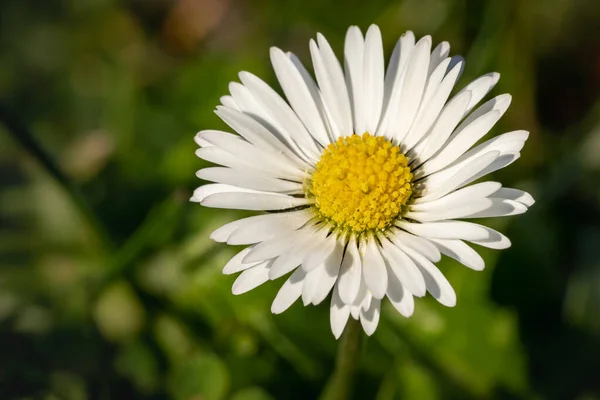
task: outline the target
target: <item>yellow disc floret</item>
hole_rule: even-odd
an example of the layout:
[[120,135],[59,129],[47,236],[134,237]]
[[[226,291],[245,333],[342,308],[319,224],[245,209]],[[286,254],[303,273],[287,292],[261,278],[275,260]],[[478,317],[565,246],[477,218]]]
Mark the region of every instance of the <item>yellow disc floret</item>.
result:
[[401,153],[399,148],[383,137],[376,137],[364,132],[363,136],[355,135],[340,138],[325,149],[317,165],[314,173],[306,185],[306,195],[314,198],[316,212],[340,229],[360,233],[371,230],[382,230],[387,228],[399,215],[412,194],[412,175],[405,155]]

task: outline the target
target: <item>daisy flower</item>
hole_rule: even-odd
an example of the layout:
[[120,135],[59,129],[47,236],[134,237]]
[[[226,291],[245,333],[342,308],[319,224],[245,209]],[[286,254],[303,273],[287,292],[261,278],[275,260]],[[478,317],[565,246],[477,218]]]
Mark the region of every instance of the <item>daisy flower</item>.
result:
[[511,95],[502,94],[473,109],[500,79],[496,72],[484,75],[449,97],[463,69],[463,58],[449,56],[449,43],[443,42],[433,49],[430,35],[417,40],[411,31],[400,37],[385,69],[380,29],[373,24],[364,36],[358,27],[350,27],[345,38],[343,67],[327,41],[320,33],[310,44],[314,77],[294,54],[271,48],[271,61],[285,99],[261,79],[246,71],[239,74],[241,83],[232,82],[215,113],[238,134],[206,129],[196,135],[198,157],[221,166],[201,169],[196,176],[213,183],[196,188],[191,200],[208,207],[262,211],[266,213],[228,223],[211,234],[213,240],[234,245],[248,245],[225,265],[223,274],[241,273],[233,285],[233,294],[242,294],[270,280],[290,274],[272,303],[271,312],[280,314],[301,297],[304,305],[321,303],[331,294],[330,317],[332,333],[338,339],[350,317],[359,320],[365,332],[371,336],[379,322],[381,302],[386,297],[402,316],[412,315],[415,298],[429,293],[443,305],[453,307],[457,296],[446,278],[435,265],[444,254],[472,269],[482,271],[485,262],[470,244],[501,250],[510,246],[508,237],[481,224],[458,220],[523,214],[534,201],[528,193],[490,181],[470,183],[515,161],[529,134],[525,131],[511,131],[477,145],[510,106]]

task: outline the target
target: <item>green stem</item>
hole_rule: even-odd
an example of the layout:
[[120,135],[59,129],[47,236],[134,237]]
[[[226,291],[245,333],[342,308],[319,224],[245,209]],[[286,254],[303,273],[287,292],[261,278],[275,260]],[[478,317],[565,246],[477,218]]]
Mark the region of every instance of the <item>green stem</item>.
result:
[[77,188],[67,177],[41,145],[36,140],[30,131],[24,123],[18,119],[4,107],[0,105],[0,123],[4,124],[8,132],[26,151],[29,154],[40,163],[45,170],[54,178],[64,191],[68,195],[80,214],[89,225],[97,236],[103,246],[109,251],[114,247],[105,227],[97,217],[95,213],[89,206]]
[[346,400],[350,398],[354,375],[359,361],[361,338],[361,327],[359,321],[350,318],[342,336],[338,347],[334,372],[331,377],[321,398],[323,400]]

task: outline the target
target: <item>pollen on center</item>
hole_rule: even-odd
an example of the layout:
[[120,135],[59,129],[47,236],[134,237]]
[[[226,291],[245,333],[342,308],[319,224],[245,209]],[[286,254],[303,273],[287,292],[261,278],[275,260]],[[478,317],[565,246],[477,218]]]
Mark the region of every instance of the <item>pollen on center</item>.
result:
[[390,226],[399,215],[412,194],[412,175],[405,155],[401,153],[399,148],[383,137],[376,137],[364,132],[363,136],[355,135],[340,138],[325,149],[312,176],[306,183],[306,195],[314,198],[316,212],[340,229],[360,233],[371,230],[383,230]]

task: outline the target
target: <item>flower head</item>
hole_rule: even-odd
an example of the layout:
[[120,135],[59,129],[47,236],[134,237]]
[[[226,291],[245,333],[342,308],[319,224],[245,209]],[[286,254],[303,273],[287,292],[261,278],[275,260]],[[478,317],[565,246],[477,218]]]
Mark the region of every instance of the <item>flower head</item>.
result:
[[510,240],[497,231],[475,223],[457,220],[514,215],[525,212],[534,202],[528,193],[490,181],[470,183],[517,160],[529,133],[514,130],[477,145],[509,107],[511,95],[500,95],[471,111],[496,84],[500,76],[494,72],[478,78],[450,98],[450,94],[463,69],[463,59],[449,56],[449,45],[445,41],[432,50],[429,35],[416,42],[411,31],[399,38],[386,70],[379,27],[371,25],[364,38],[358,27],[351,27],[346,34],[343,69],[323,35],[309,43],[316,81],[295,55],[271,48],[271,61],[287,101],[256,76],[246,72],[240,73],[241,83],[230,83],[230,96],[223,96],[216,112],[238,135],[212,130],[197,133],[198,157],[223,166],[200,169],[198,177],[215,183],[198,187],[191,200],[208,207],[267,211],[265,213],[229,223],[211,234],[215,241],[248,246],[231,259],[223,269],[226,274],[242,272],[233,285],[234,294],[244,293],[263,283],[291,273],[272,303],[272,313],[281,313],[301,297],[304,304],[319,304],[332,292],[330,309],[331,329],[339,338],[350,316],[360,321],[366,333],[373,334],[378,324],[381,300],[386,297],[402,315],[409,317],[414,311],[414,296],[421,297],[428,292],[444,305],[454,306],[457,298],[451,285],[435,265],[443,253],[478,271],[484,268],[483,259],[465,242],[495,249],[509,248]]

